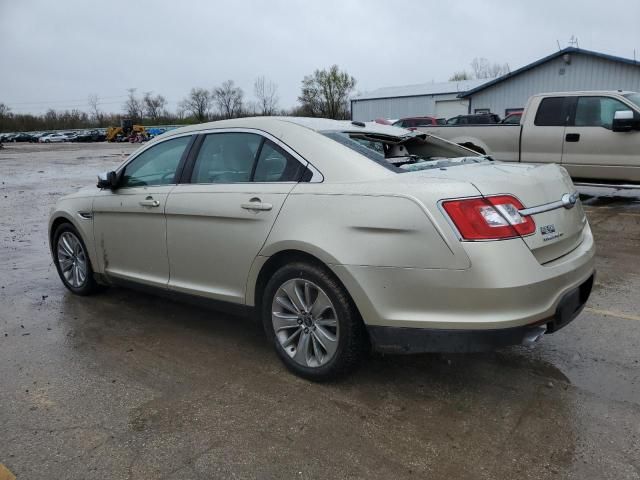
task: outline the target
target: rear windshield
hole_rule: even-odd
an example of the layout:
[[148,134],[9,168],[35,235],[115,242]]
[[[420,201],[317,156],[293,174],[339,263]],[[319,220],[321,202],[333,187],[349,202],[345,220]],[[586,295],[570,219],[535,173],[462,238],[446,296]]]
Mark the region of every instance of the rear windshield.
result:
[[397,173],[447,167],[467,163],[475,163],[492,160],[488,157],[476,153],[452,143],[427,134],[420,134],[404,137],[399,137],[367,132],[333,132],[322,132],[325,136],[353,150],[367,158]]

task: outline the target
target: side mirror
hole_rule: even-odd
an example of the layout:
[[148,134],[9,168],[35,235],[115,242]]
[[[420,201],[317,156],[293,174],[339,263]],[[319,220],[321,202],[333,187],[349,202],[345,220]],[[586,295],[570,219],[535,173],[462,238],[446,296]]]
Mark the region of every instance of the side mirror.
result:
[[110,172],[105,172],[98,175],[97,187],[101,189],[105,188],[112,189],[116,189],[118,181],[118,177],[115,171],[108,171]]
[[614,118],[612,124],[612,131],[617,132],[627,132],[633,130],[637,123],[637,121],[634,116],[634,112],[631,110],[624,110],[620,111],[616,111],[614,114]]

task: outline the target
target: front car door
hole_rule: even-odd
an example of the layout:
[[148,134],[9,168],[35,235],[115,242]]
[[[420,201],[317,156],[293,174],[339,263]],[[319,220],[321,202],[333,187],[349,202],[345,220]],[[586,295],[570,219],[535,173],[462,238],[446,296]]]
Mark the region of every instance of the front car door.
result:
[[273,137],[267,138],[266,134],[248,130],[234,129],[205,134],[201,140],[198,152],[185,170],[186,183],[178,185],[170,194],[166,205],[167,225],[167,242],[171,273],[169,289],[235,303],[244,303],[246,283],[250,267],[265,241],[288,194],[307,172],[305,162]]
[[155,286],[166,286],[169,278],[169,269],[166,246],[166,219],[164,213],[167,196],[175,186],[192,139],[191,134],[159,142],[144,150],[118,171],[119,182],[115,190],[104,189],[95,197],[93,206],[94,232],[99,268],[108,276],[139,282]]
[[566,130],[561,164],[568,170],[572,177],[599,180],[640,181],[640,131],[615,132],[611,129],[615,112],[633,110],[630,106],[618,99],[606,96],[579,96],[575,104],[575,112]]

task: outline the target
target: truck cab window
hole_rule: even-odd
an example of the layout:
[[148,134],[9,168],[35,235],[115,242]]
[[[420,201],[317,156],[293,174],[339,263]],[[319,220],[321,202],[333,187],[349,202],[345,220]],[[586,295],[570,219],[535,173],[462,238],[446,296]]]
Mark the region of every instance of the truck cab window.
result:
[[537,126],[566,126],[567,111],[565,105],[565,97],[549,97],[542,100],[538,108],[534,123]]

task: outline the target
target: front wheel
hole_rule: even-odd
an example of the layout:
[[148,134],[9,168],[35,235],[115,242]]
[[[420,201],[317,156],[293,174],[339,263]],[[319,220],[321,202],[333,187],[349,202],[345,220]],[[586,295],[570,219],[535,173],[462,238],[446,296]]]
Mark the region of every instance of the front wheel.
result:
[[77,230],[70,223],[63,223],[55,230],[53,238],[53,258],[59,275],[64,285],[72,292],[79,295],[89,295],[99,290],[99,286],[93,277],[93,272],[87,250]]
[[268,337],[273,343],[277,353],[283,362],[291,371],[300,376],[315,381],[324,381],[343,376],[355,369],[361,360],[366,350],[366,332],[362,321],[356,308],[345,289],[331,273],[325,269],[311,264],[297,262],[280,268],[268,282],[264,291],[262,306],[262,316],[264,327]]

